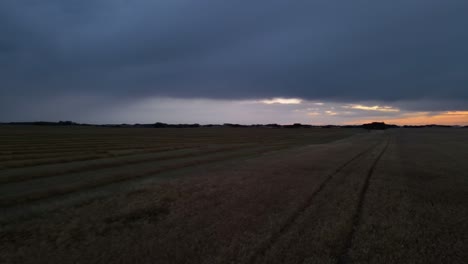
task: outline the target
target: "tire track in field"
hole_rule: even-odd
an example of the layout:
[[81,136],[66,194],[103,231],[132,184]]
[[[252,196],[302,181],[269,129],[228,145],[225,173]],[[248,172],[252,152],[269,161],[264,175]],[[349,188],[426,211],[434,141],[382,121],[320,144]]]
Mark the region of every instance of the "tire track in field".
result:
[[365,181],[359,194],[358,202],[356,210],[352,218],[351,230],[345,240],[345,243],[340,255],[338,256],[337,264],[346,264],[351,262],[349,258],[349,252],[352,246],[352,241],[359,225],[361,221],[362,215],[363,206],[365,199],[366,194],[370,183],[370,180],[374,172],[377,165],[389,146],[390,138],[387,138],[386,144],[379,154],[373,162],[366,176]]
[[297,208],[295,212],[290,215],[277,232],[272,235],[265,243],[265,244],[258,249],[249,259],[246,263],[252,264],[256,263],[259,258],[265,255],[268,250],[273,247],[282,236],[284,234],[292,227],[294,223],[312,204],[314,199],[336,175],[349,165],[371,151],[382,142],[378,142],[370,147],[352,157],[341,165],[326,177],[319,186],[305,201],[301,206]]

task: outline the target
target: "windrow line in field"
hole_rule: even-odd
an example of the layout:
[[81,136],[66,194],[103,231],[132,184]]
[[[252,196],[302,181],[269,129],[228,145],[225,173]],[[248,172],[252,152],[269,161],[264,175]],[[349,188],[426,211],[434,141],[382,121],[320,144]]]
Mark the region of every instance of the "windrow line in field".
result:
[[[190,135],[184,134],[171,136],[170,134],[165,134],[151,133],[147,136],[117,136],[112,134],[106,135],[95,134],[89,135],[83,135],[79,137],[68,137],[65,135],[46,135],[42,137],[34,134],[22,136],[19,135],[6,140],[0,140],[0,146],[2,146],[0,153],[7,149],[11,148],[21,153],[36,150],[34,149],[50,148],[54,146],[68,147],[83,146],[95,147],[101,144],[108,146],[125,144],[132,145],[171,142],[181,142],[181,140],[185,143],[208,143],[218,141],[222,142],[237,143],[256,141],[265,141],[270,142],[286,140],[300,141],[303,140],[312,140],[327,141],[327,138],[333,139],[337,136],[333,132],[330,135],[321,133],[298,133],[298,131],[281,131],[274,133],[264,129],[260,132],[270,132],[266,135],[261,137],[256,137],[252,135],[253,130],[232,132],[225,134],[219,134],[215,136],[211,134],[203,137],[203,134],[193,133],[195,130],[190,131]],[[28,140],[24,140],[25,136]],[[13,138],[19,138],[16,140]]]
[[[65,163],[69,162],[90,160],[118,156],[132,155],[138,153],[148,153],[158,151],[172,150],[190,147],[196,147],[204,145],[199,143],[195,144],[187,144],[182,145],[168,144],[166,142],[166,146],[159,145],[158,147],[149,146],[141,147],[119,148],[109,148],[105,149],[89,148],[84,148],[79,150],[88,150],[81,153],[76,149],[66,149],[60,152],[55,153],[48,150],[42,151],[47,154],[38,155],[38,154],[28,156],[9,156],[4,158],[0,158],[0,167],[9,168],[15,168],[35,166],[58,163]],[[299,144],[300,142],[284,141],[263,143],[268,145],[277,144]],[[210,144],[215,144],[218,142],[213,142]],[[222,144],[227,146],[227,143]]]
[[[102,135],[98,134],[84,135],[77,137],[58,134],[59,135],[52,134],[43,136],[43,137],[33,134],[29,135],[19,135],[7,138],[0,138],[0,143],[3,144],[7,143],[14,146],[19,143],[34,144],[40,144],[44,146],[45,142],[61,144],[73,144],[84,140],[90,142],[98,143],[107,142],[111,143],[132,141],[137,142],[144,142],[166,140],[174,140],[178,141],[182,139],[186,140],[205,141],[210,141],[214,139],[237,140],[248,140],[254,138],[265,138],[258,136],[252,135],[253,130],[245,131],[245,134],[235,132],[233,133],[223,133],[223,131],[219,131],[209,135],[199,135],[193,130],[188,133],[183,133],[176,135],[164,133],[149,133],[148,136],[140,136],[131,132],[129,134],[121,135],[116,134]],[[261,133],[269,139],[282,138],[299,138],[312,136],[314,134],[307,133],[303,134],[293,133],[290,134],[281,132],[283,134],[269,134]],[[265,130],[260,131],[265,133]]]
[[164,172],[194,166],[237,158],[245,157],[270,151],[285,148],[285,146],[265,146],[224,153],[218,153],[170,160],[156,164],[151,162],[128,165],[119,167],[118,170],[111,168],[80,173],[70,174],[55,177],[51,177],[23,182],[1,185],[0,190],[2,197],[0,200],[0,205],[4,207],[9,207],[25,203],[85,190],[89,188],[94,188],[117,182],[131,180],[147,176],[152,176]]
[[186,148],[167,150],[159,150],[142,153],[137,153],[130,155],[117,156],[91,160],[71,162],[66,164],[61,163],[57,163],[34,167],[35,168],[19,168],[3,171],[0,177],[0,184],[2,184],[28,180],[45,177],[57,176],[70,173],[81,172],[106,168],[116,168],[121,166],[157,161],[181,158],[197,155],[199,156],[209,154],[226,151],[230,151],[255,146],[252,144],[246,145],[228,146],[210,146],[203,148]]
[[[159,151],[176,150],[178,149],[199,147],[204,145],[199,143],[197,144],[171,145],[161,146],[161,145],[156,148],[150,146],[138,148],[131,148],[125,149],[117,148],[113,148],[98,150],[88,149],[88,152],[81,153],[72,149],[62,153],[50,153],[44,156],[34,156],[29,158],[15,157],[9,157],[4,160],[0,160],[0,167],[9,168],[16,168],[27,167],[59,163],[65,163],[77,161],[82,161],[106,158],[117,156],[123,156],[141,153],[150,153]],[[299,143],[280,142],[275,144],[297,144]],[[214,142],[208,145],[213,145],[218,144]],[[228,143],[224,143],[221,145],[229,145]],[[271,146],[273,143],[269,142]],[[72,155],[66,155],[67,153]],[[247,145],[248,143],[243,143]]]
[[[154,146],[154,147],[167,145],[170,146],[184,144],[184,145],[191,144],[196,144],[200,145],[209,144],[224,143],[231,144],[252,142],[252,140],[229,140],[220,138],[216,138],[207,140],[191,139],[185,139],[181,141],[180,139],[169,139],[166,138],[162,139],[153,140],[146,142],[136,141],[132,143],[121,143],[127,141],[105,142],[101,139],[98,143],[93,143],[88,140],[77,141],[77,143],[73,144],[68,143],[63,145],[52,142],[38,146],[32,146],[27,143],[16,145],[12,148],[4,144],[0,144],[1,148],[0,153],[0,158],[3,156],[24,155],[39,154],[47,154],[53,152],[71,152],[85,150],[83,151],[93,150],[100,151],[125,149],[130,148],[134,149],[145,148],[149,146]],[[263,143],[271,143],[279,140],[268,140]],[[258,140],[258,142],[262,142],[264,140]],[[279,141],[286,140],[283,139]]]
[[236,143],[256,141],[265,141],[270,142],[286,140],[314,139],[310,136],[294,137],[296,136],[286,137],[263,137],[259,138],[239,137],[225,137],[222,135],[215,137],[205,138],[205,139],[192,136],[177,138],[165,137],[145,139],[131,138],[123,138],[118,140],[110,138],[100,138],[93,140],[87,138],[79,139],[70,139],[58,141],[45,139],[37,142],[22,141],[20,142],[9,141],[0,143],[2,150],[9,149],[13,150],[16,149],[19,151],[46,147],[48,148],[57,146],[62,147],[70,147],[87,145],[88,146],[100,146],[127,145],[150,144],[154,143],[158,144],[171,142],[172,143],[180,142],[187,143],[199,143],[201,144],[213,142],[219,142]]
[[[209,142],[214,140],[221,139],[229,141],[245,141],[250,139],[247,137],[222,137],[222,135],[214,137],[198,138],[192,134],[188,139],[186,134],[185,137],[170,137],[166,136],[162,137],[140,138],[131,137],[131,136],[123,138],[106,137],[96,138],[63,138],[55,140],[55,139],[46,138],[42,139],[34,138],[34,140],[12,140],[0,141],[1,146],[16,148],[23,146],[28,148],[35,147],[41,147],[53,145],[68,146],[73,146],[80,145],[80,143],[86,143],[94,145],[101,144],[110,145],[124,143],[124,144],[135,143],[145,143],[158,142],[158,143],[170,141],[181,141],[182,138],[184,142],[194,141],[192,142]],[[270,138],[274,140],[274,137]]]
[[155,147],[119,149],[99,150],[91,150],[82,153],[72,150],[70,152],[62,153],[53,153],[49,156],[35,157],[27,159],[17,159],[12,161],[8,161],[0,162],[1,166],[13,168],[26,167],[59,163],[65,163],[77,161],[82,160],[97,159],[121,156],[133,155],[143,153],[150,153],[167,151],[198,147],[199,146],[181,145],[174,145],[172,146],[162,147],[164,146]]
[[[137,142],[130,144],[117,143],[101,144],[91,144],[88,142],[82,142],[81,144],[71,145],[59,145],[52,143],[45,146],[40,146],[32,148],[25,147],[21,146],[18,147],[19,150],[10,150],[6,147],[2,145],[2,151],[0,152],[0,156],[9,155],[39,154],[54,152],[70,152],[84,150],[103,150],[114,149],[116,150],[121,149],[134,148],[136,149],[141,148],[145,148],[149,146],[155,146],[174,145],[174,143],[169,141],[157,142],[159,141],[154,141],[146,143],[142,142]],[[196,144],[196,142],[193,143],[184,141],[183,144]]]

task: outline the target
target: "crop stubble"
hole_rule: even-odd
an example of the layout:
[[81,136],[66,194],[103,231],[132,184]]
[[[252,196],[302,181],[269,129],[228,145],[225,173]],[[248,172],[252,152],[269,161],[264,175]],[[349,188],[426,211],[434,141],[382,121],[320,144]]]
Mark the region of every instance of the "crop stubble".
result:
[[[360,131],[318,130],[233,130],[198,130],[169,131],[163,133],[180,135],[192,131],[195,135],[184,142],[177,142],[173,137],[171,144],[201,151],[163,155],[159,162],[174,161],[174,166],[163,180],[145,183],[131,188],[125,187],[139,179],[137,171],[148,165],[148,178],[160,177],[152,163],[159,161],[145,156],[150,154],[128,154],[142,156],[121,164],[112,158],[92,164],[87,161],[77,161],[65,164],[60,173],[55,171],[61,165],[38,165],[48,167],[42,174],[32,170],[26,175],[14,180],[14,170],[28,171],[29,167],[4,169],[12,174],[1,183],[0,188],[61,177],[95,171],[108,172],[109,178],[93,188],[100,190],[119,184],[119,188],[109,190],[105,196],[89,196],[82,200],[55,208],[41,207],[42,214],[23,218],[22,221],[4,222],[1,233],[0,261],[7,263],[106,263],[110,262],[131,263],[393,263],[463,263],[466,251],[467,183],[464,160],[468,139],[462,130],[430,129],[412,130],[402,129],[383,132],[361,133],[349,138],[345,137]],[[113,164],[136,171],[121,183],[115,182],[117,173],[110,173]],[[85,131],[69,133],[76,139],[109,133]],[[37,202],[28,199],[8,205],[19,210]],[[67,193],[37,198],[44,201],[61,199],[67,195],[76,196],[75,191]],[[217,156],[217,151],[237,147],[238,155]],[[35,139],[37,152],[44,147],[38,143],[49,135],[43,130],[40,139]],[[134,131],[148,143],[147,131]],[[206,155],[215,155],[209,162],[196,162],[197,158],[206,159]],[[78,182],[79,193],[91,187]],[[214,147],[211,154],[204,146],[207,142]],[[114,136],[122,138],[126,135],[119,129]],[[248,135],[254,133],[264,133],[252,140]],[[3,155],[17,155],[11,152],[2,150]],[[184,158],[194,159],[193,163],[185,163]],[[258,151],[248,151],[253,143]],[[24,192],[26,197],[35,192]],[[190,166],[181,170],[184,163]]]

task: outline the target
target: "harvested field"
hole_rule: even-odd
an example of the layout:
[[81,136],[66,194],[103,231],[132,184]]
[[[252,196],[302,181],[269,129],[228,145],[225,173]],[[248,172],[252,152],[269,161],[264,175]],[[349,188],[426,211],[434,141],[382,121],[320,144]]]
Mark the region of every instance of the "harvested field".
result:
[[119,128],[2,126],[0,130],[0,263],[464,263],[468,256],[468,134],[466,129],[447,128],[395,129],[369,132],[357,129],[331,128],[327,129],[207,128]]

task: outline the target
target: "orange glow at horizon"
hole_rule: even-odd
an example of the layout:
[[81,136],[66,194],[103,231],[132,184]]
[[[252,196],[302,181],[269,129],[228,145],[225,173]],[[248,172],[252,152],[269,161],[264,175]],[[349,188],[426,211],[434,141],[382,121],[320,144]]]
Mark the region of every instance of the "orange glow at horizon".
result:
[[367,123],[375,121],[382,121],[389,124],[404,125],[427,125],[431,124],[446,125],[468,125],[468,111],[449,111],[445,112],[439,113],[434,114],[429,112],[418,112],[416,113],[404,114],[398,117],[387,118],[383,117],[379,117],[372,119],[367,119],[355,120],[351,122],[345,122],[348,124],[356,124]]

